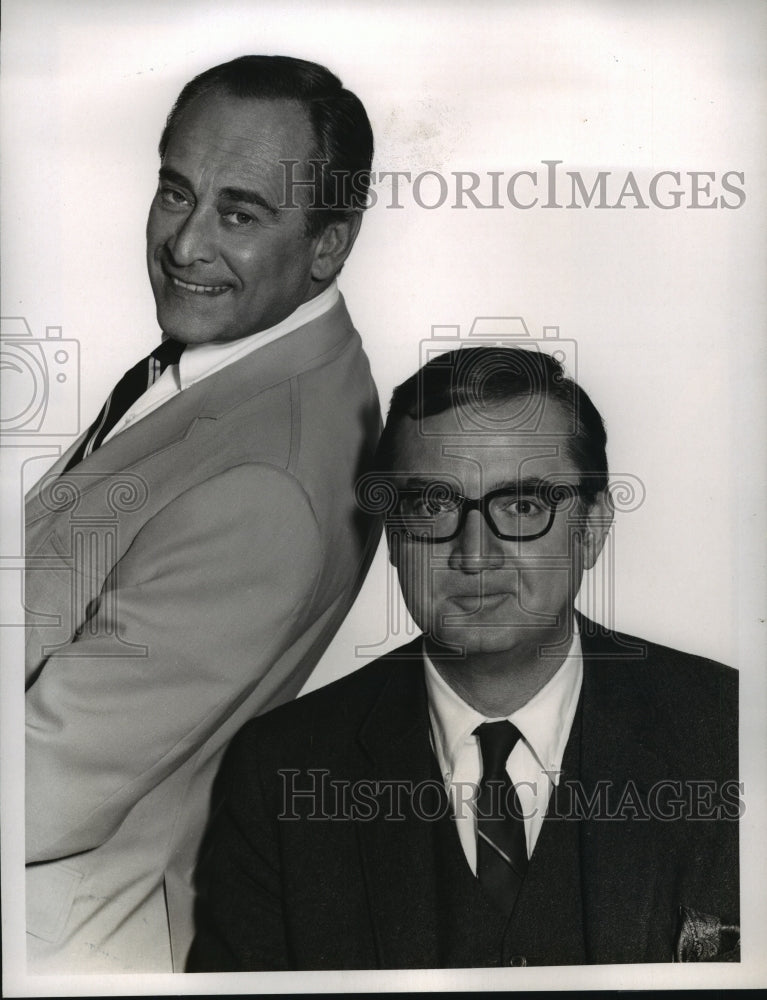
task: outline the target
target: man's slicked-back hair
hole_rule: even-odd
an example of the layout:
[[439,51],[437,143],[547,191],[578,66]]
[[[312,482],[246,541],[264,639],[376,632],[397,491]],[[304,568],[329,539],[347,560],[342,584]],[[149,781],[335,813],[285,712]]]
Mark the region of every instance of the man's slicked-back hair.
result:
[[[416,435],[422,433],[421,420],[450,409],[461,410],[459,422],[467,435],[536,433],[543,406],[555,401],[562,409],[569,432],[560,440],[581,474],[581,494],[587,503],[592,503],[597,494],[607,489],[608,481],[605,426],[602,418],[586,392],[566,374],[561,363],[551,355],[532,349],[488,347],[459,348],[434,358],[394,390],[389,411],[376,456],[375,472],[383,476],[397,471],[397,436],[399,429]],[[499,422],[494,413],[498,404],[519,400],[512,418]]]
[[[243,99],[281,100],[296,101],[305,109],[314,135],[314,145],[309,158],[318,162],[315,170],[320,182],[306,211],[308,235],[317,235],[331,222],[366,208],[373,153],[373,134],[364,106],[354,93],[344,88],[339,78],[322,65],[289,56],[246,55],[204,71],[184,86],[168,116],[159,144],[160,158],[164,157],[172,133],[189,104],[199,97],[212,93],[222,94]],[[295,177],[296,194],[287,193],[288,198],[296,201],[302,188],[300,179]]]

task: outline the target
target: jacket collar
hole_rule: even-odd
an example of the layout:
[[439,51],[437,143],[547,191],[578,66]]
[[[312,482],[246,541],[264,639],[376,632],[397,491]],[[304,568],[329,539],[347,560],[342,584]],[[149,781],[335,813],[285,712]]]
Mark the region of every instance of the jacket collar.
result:
[[343,349],[356,335],[343,300],[339,295],[339,300],[328,312],[204,379],[175,396],[157,410],[108,441],[67,474],[63,470],[80,439],[67,450],[28,495],[26,506],[26,522],[29,527],[42,518],[69,508],[60,504],[68,497],[81,498],[107,477],[129,472],[140,462],[178,444],[189,436],[198,420],[218,419],[248,399],[289,378],[297,376],[318,366]]

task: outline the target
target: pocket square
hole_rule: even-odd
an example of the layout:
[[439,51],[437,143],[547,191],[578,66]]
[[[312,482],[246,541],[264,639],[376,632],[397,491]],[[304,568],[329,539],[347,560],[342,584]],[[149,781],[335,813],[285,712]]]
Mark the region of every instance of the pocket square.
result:
[[740,962],[740,926],[722,922],[720,918],[681,906],[679,926],[674,953],[674,962]]

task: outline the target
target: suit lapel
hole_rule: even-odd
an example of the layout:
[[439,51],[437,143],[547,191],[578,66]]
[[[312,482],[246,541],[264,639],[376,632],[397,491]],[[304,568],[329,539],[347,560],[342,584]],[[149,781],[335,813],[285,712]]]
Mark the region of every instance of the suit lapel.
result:
[[342,297],[329,312],[198,382],[104,444],[69,473],[61,474],[79,438],[30,492],[27,498],[25,516],[28,530],[47,517],[61,513],[72,514],[73,502],[80,502],[110,477],[135,470],[140,476],[140,463],[186,440],[192,434],[197,420],[216,419],[246,400],[325,361],[330,355],[343,349],[355,333]]
[[580,878],[580,845],[578,824],[569,821],[569,785],[577,779],[580,763],[581,701],[563,758],[559,785],[553,789],[547,812],[506,932],[506,939],[512,953],[525,956],[529,965],[559,965],[582,964],[585,960]]
[[[418,819],[418,806],[432,816],[448,806],[446,795],[433,767],[427,701],[419,637],[392,659],[388,678],[377,702],[359,733],[359,741],[370,763],[367,771],[380,781],[376,818],[357,824],[360,852],[380,967],[434,967],[438,965],[436,860],[433,842],[435,823]],[[395,782],[401,782],[400,809],[396,809]],[[412,796],[411,791],[419,787],[422,793]]]
[[128,474],[142,461],[184,440],[192,430],[205,391],[203,382],[174,397],[157,410],[104,444],[69,472],[61,473],[69,453],[61,458],[28,497],[26,507],[26,521],[28,529],[44,518],[64,511],[68,514],[87,499],[88,495],[112,477]]
[[650,816],[647,795],[654,784],[671,773],[658,746],[656,713],[645,695],[640,675],[644,661],[640,656],[631,661],[622,650],[611,656],[611,640],[604,634],[596,637],[583,634],[584,667],[580,775],[578,786],[586,817],[580,825],[583,904],[587,952],[592,963],[645,961],[655,898],[662,880],[661,865],[656,839],[657,824],[650,819],[635,818],[637,813]]

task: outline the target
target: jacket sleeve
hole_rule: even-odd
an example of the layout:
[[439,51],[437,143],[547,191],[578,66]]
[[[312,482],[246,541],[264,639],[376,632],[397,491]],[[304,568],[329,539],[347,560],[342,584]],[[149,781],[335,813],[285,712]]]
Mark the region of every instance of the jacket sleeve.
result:
[[190,952],[186,972],[199,972],[284,970],[292,967],[282,893],[278,810],[268,804],[270,799],[261,782],[257,767],[262,756],[250,743],[257,721],[245,727],[232,742],[224,762],[225,799],[212,829],[209,847],[197,871],[199,893],[196,911],[197,932]]
[[[260,682],[305,629],[324,562],[323,542],[310,502],[298,482],[283,470],[265,465],[241,465],[194,487],[159,512],[144,526],[108,578],[88,630],[47,660],[26,695],[27,862],[58,859],[100,845],[113,833],[137,801],[198,750]],[[112,628],[143,655],[114,656],[114,643],[106,640]]]

